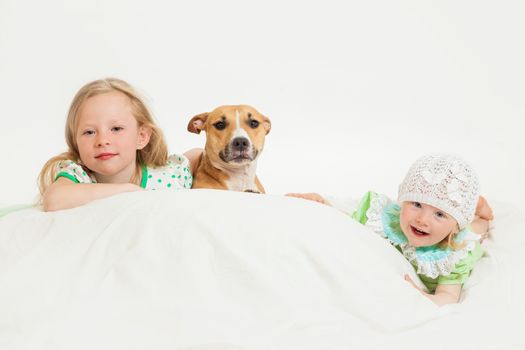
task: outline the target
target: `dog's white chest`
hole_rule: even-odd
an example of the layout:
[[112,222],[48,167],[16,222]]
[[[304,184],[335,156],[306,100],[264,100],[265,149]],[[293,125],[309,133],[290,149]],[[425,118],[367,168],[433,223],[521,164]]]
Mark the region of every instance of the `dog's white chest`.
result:
[[248,179],[236,178],[226,181],[226,184],[228,188],[228,190],[239,191],[243,192],[246,191],[258,191],[257,187],[255,185],[255,181],[248,181]]
[[256,164],[252,163],[250,166],[238,171],[229,173],[229,179],[225,181],[227,186],[229,190],[245,192],[243,191],[253,191],[258,192],[258,189],[255,183]]

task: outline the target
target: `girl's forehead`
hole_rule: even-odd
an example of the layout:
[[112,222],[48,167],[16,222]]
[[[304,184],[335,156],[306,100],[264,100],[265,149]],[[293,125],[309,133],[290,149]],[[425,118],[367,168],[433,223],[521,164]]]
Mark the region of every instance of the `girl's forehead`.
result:
[[120,92],[115,91],[96,95],[88,98],[83,102],[78,111],[77,120],[79,125],[92,123],[129,122],[136,121],[131,102],[128,96]]

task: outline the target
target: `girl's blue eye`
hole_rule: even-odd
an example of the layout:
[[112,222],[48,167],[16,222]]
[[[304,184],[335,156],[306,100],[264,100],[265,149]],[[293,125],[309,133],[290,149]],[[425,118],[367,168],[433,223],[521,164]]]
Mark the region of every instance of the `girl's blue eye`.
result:
[[83,132],[82,135],[93,135],[94,133],[94,131],[92,130],[87,130]]
[[123,127],[113,127],[111,130],[115,132],[117,132],[123,130]]
[[444,218],[447,216],[442,212],[439,211],[434,214],[439,218]]
[[421,208],[421,203],[417,202],[412,202],[413,206],[417,208]]

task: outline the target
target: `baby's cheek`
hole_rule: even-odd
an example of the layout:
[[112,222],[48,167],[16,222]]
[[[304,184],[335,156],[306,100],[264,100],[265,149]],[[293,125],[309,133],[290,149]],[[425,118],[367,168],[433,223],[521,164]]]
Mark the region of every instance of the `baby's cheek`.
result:
[[407,233],[406,231],[408,226],[407,221],[408,223],[407,215],[408,217],[406,210],[403,210],[403,207],[400,212],[400,227],[404,234],[407,235]]
[[400,223],[402,223],[406,222],[406,212],[403,207],[403,205],[400,210]]

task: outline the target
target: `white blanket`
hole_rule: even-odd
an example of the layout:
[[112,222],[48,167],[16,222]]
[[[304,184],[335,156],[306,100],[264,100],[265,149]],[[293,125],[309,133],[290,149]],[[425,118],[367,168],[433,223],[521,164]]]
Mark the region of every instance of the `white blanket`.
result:
[[438,308],[403,280],[403,273],[414,274],[411,265],[384,240],[335,209],[309,201],[281,196],[206,190],[128,193],[93,202],[82,207],[51,213],[30,209],[10,214],[0,220],[0,349],[177,349],[198,350],[253,349],[516,349],[525,347],[523,252],[525,248],[524,213],[507,206],[494,207],[497,217],[492,237],[485,245],[490,254],[479,263],[465,286],[460,304]]

